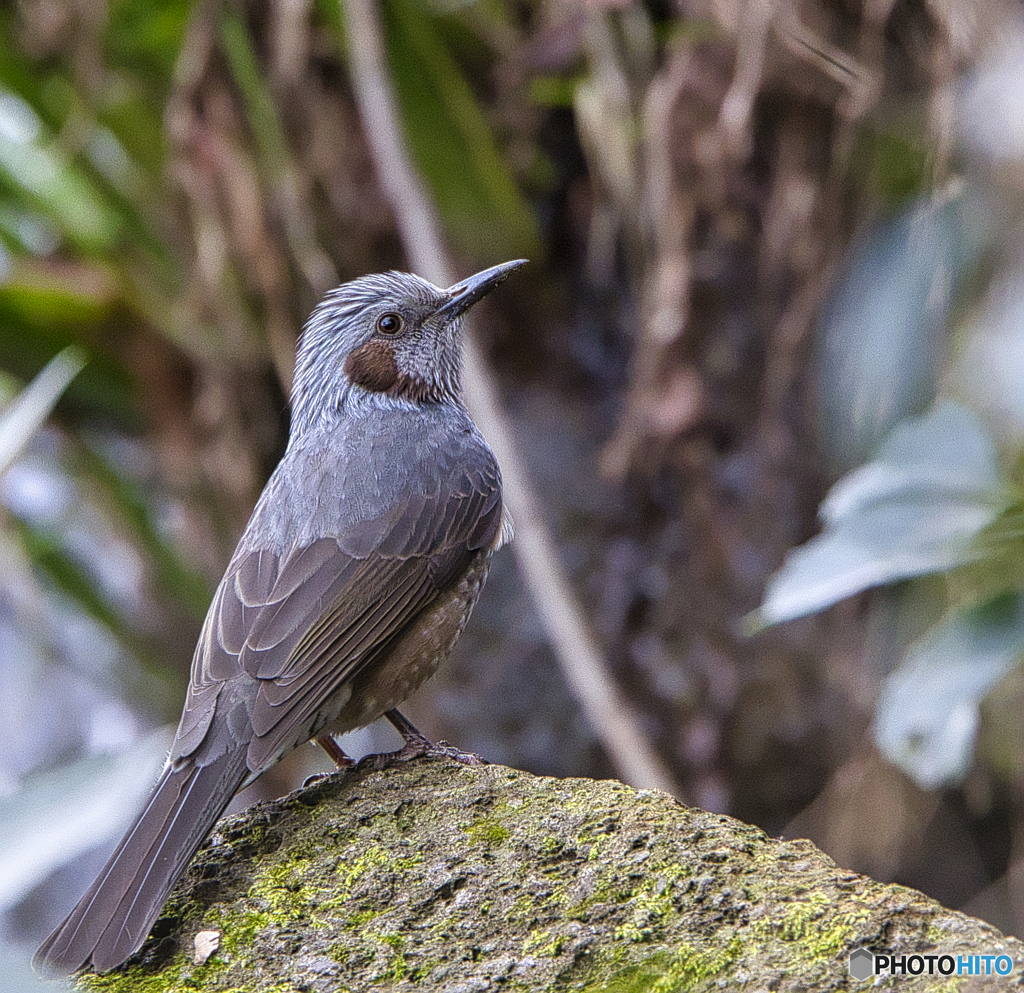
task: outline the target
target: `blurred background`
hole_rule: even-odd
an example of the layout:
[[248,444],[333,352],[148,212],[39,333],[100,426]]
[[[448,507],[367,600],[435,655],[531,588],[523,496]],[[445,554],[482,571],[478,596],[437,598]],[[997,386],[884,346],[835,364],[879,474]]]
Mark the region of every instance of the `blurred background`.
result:
[[[517,256],[532,263],[479,308],[476,337],[561,561],[638,735],[664,764],[680,799],[757,824],[773,835],[809,837],[846,868],[910,885],[1018,935],[1024,933],[1024,443],[1024,10],[1008,0],[479,0],[380,0],[387,56],[412,160],[436,209],[460,276]],[[353,36],[339,0],[24,0],[0,4],[0,590],[0,941],[19,962],[82,892],[155,778],[181,707],[191,654],[210,595],[286,438],[294,339],[324,290],[360,273],[408,267],[391,204],[380,183],[357,106]],[[453,660],[406,710],[421,729],[499,762],[554,776],[622,776],[565,675],[513,555],[503,551]],[[273,771],[236,804],[284,793],[330,763],[310,746]],[[396,746],[394,733],[376,727],[343,744],[355,754]]]

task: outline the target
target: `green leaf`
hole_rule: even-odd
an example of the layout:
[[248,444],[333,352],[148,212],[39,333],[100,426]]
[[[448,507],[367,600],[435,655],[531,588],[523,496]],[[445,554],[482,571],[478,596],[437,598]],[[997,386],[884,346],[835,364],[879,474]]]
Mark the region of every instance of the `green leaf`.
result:
[[346,44],[345,37],[345,21],[342,15],[342,5],[336,0],[314,0],[314,8],[315,22],[318,26],[322,24],[331,35],[335,42],[342,47]]
[[835,485],[820,508],[824,532],[788,554],[781,568],[770,578],[761,607],[746,619],[749,628],[756,629],[812,613],[870,587],[953,568],[977,559],[982,553],[975,540],[1008,505],[1008,492],[1000,474],[995,447],[977,416],[949,401],[940,403],[927,415],[905,421],[890,434],[873,461],[859,468]]
[[18,23],[18,15],[12,7],[0,11],[0,88],[15,94],[31,106],[36,114],[51,128],[59,128],[63,118],[54,112],[47,99],[48,91],[52,89],[53,80],[62,80],[65,84],[65,91],[70,92],[70,85],[66,81],[66,66],[62,63],[49,73],[40,70],[39,66],[23,54],[20,38],[21,27]]
[[529,85],[529,94],[532,103],[544,107],[557,107],[571,109],[574,105],[577,89],[583,78],[579,76],[571,78],[560,75],[536,76],[531,79]]
[[850,167],[851,174],[859,177],[860,181],[873,188],[875,194],[891,207],[896,207],[927,190],[929,183],[930,158],[923,120],[919,122],[910,121],[900,130],[880,130],[873,127],[860,128]]
[[279,175],[286,167],[289,155],[286,139],[269,89],[264,78],[244,22],[239,15],[225,11],[220,18],[219,25],[221,37],[233,77],[244,98],[250,125],[259,147],[261,160],[270,170],[272,175]]
[[[86,341],[105,323],[112,320],[125,321],[125,315],[116,313],[112,286],[103,271],[76,270],[73,276],[65,269],[58,278],[46,269],[23,266],[15,271],[18,278],[0,286],[0,367],[23,380],[31,377],[56,354],[76,341]],[[90,364],[70,387],[61,407],[81,417],[114,421],[125,428],[139,428],[140,414],[133,397],[128,373],[116,356],[95,351],[90,354]]]
[[102,107],[97,113],[98,120],[107,127],[132,157],[154,182],[163,184],[164,178],[162,172],[166,150],[166,141],[161,113],[162,107],[154,108],[147,96],[133,89],[123,95],[120,99]]
[[979,723],[979,705],[987,693],[1015,667],[1024,652],[1024,595],[1016,593],[997,597],[982,605],[955,612],[912,645],[898,667],[883,681],[877,706],[873,734],[881,753],[928,790],[960,782],[969,768]]
[[447,230],[458,248],[478,258],[540,257],[540,240],[534,220],[503,160],[490,129],[465,78],[439,36],[437,21],[430,18],[421,5],[410,0],[391,0],[383,5],[390,65],[411,151],[431,190]]
[[67,238],[79,248],[89,251],[104,251],[113,247],[121,231],[119,218],[82,171],[70,162],[44,124],[28,104],[10,92],[0,91],[0,188],[31,204],[48,217]]
[[172,80],[174,68],[180,53],[189,19],[196,7],[192,0],[119,0],[109,6],[105,51],[110,69],[121,71],[138,83],[142,83],[153,107],[161,109]]

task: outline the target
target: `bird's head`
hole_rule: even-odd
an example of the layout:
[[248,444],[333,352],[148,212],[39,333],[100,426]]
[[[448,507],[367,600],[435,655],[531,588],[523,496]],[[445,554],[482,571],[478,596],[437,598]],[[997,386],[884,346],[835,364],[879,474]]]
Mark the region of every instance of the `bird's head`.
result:
[[299,343],[292,397],[293,422],[301,427],[336,413],[350,397],[389,397],[401,402],[458,402],[460,394],[461,336],[464,313],[527,260],[515,260],[491,267],[444,290],[413,274],[396,272],[364,276],[331,290],[310,316]]

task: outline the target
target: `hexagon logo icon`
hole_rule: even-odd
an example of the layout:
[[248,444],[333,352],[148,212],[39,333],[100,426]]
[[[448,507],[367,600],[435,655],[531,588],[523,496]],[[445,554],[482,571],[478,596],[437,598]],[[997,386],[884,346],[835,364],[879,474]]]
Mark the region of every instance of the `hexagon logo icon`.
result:
[[849,971],[851,976],[855,979],[860,980],[864,980],[872,976],[874,971],[873,964],[874,956],[869,950],[863,947],[859,947],[849,954]]

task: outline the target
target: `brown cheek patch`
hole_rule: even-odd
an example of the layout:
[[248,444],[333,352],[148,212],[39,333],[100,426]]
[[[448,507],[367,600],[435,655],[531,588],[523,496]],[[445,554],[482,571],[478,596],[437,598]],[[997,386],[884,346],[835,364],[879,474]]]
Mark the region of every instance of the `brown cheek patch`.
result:
[[391,348],[384,342],[375,340],[367,343],[352,351],[346,360],[344,370],[349,379],[364,389],[375,392],[386,392],[394,388],[399,378],[398,366]]

